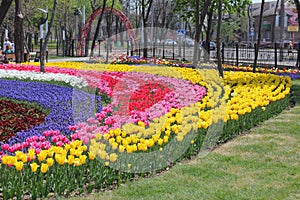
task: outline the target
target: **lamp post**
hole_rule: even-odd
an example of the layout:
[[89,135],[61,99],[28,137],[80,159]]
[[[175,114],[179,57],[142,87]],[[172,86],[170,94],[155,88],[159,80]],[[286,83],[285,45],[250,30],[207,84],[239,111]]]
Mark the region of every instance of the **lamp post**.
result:
[[44,62],[42,62],[42,58],[44,57],[43,47],[42,49],[43,45],[43,23],[44,25],[48,18],[48,12],[46,10],[39,8],[38,9],[38,10],[44,13],[46,13],[46,18],[41,17],[40,20],[39,26],[40,32],[40,72],[44,72]]
[[81,15],[82,15],[82,13],[79,8],[75,8],[74,10],[75,20],[75,47],[77,50],[78,36],[79,38],[78,34],[79,35],[78,31],[79,33],[78,26],[78,16]]
[[65,30],[63,27],[62,34],[62,52],[63,50],[62,54],[64,58],[65,55],[65,38],[66,40],[65,35]]

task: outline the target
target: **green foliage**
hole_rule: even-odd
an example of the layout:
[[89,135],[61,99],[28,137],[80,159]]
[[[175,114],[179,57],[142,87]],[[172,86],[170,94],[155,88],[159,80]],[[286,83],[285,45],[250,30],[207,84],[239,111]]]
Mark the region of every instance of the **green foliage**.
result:
[[[222,42],[231,41],[236,41],[237,39],[234,33],[238,32],[236,31],[247,32],[248,30],[248,19],[246,16],[242,16],[240,17],[231,17],[230,19],[222,21],[221,34],[221,40]],[[215,26],[217,26],[216,24]]]
[[[238,0],[223,0],[223,14],[239,14],[244,15],[247,7],[249,5],[253,2],[249,0],[242,1]],[[185,20],[191,19],[194,23],[195,19],[195,1],[183,0],[176,0],[175,7],[175,11],[179,13],[182,9],[182,18]],[[216,14],[218,6],[218,5],[216,0],[212,0],[211,7],[209,8],[203,8],[203,6],[204,0],[200,0],[200,10],[205,9],[213,9]],[[185,8],[184,10],[181,8]]]

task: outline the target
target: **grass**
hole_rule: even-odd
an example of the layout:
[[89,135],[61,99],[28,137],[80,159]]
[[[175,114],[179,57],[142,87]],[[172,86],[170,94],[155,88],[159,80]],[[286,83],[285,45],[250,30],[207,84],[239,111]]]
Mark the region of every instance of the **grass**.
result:
[[196,157],[195,159],[178,163],[171,169],[153,177],[149,178],[141,178],[138,180],[127,183],[114,190],[92,194],[88,196],[72,198],[73,200],[86,199],[154,199],[152,200],[161,199],[300,199],[300,123],[299,119],[300,111],[300,81],[294,81],[294,95],[293,100],[297,105],[284,111],[279,115],[268,120],[244,134],[218,147],[203,158]]

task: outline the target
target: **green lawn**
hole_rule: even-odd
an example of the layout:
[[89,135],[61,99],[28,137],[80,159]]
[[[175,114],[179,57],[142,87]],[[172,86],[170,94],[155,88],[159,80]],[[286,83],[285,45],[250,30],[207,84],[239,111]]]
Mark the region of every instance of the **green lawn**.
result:
[[204,158],[197,158],[179,163],[169,170],[151,178],[141,178],[138,180],[127,183],[114,190],[102,192],[83,197],[72,198],[75,200],[84,199],[151,199],[155,200],[160,199],[253,199],[300,199],[300,123],[299,119],[300,115],[300,81],[294,81],[294,92],[295,96],[292,99],[296,102],[296,106],[283,111],[281,114],[266,121],[245,134],[238,137],[218,147],[210,153]]

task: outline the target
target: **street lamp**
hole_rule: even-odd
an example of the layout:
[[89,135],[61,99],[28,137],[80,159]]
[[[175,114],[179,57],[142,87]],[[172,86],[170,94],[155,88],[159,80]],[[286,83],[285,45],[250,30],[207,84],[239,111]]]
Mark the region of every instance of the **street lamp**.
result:
[[81,15],[82,15],[82,13],[79,8],[75,8],[74,10],[75,20],[75,46],[76,50],[77,48],[78,43],[77,45],[78,39],[78,31],[79,33],[78,28],[78,16]]
[[44,13],[46,13],[46,18],[41,17],[40,20],[39,26],[40,32],[40,72],[44,72],[44,63],[42,61],[43,56],[44,58],[44,54],[42,50],[43,49],[42,47],[43,43],[42,45],[43,41],[43,24],[45,24],[48,18],[48,12],[46,10],[39,8],[38,9],[38,10]]

